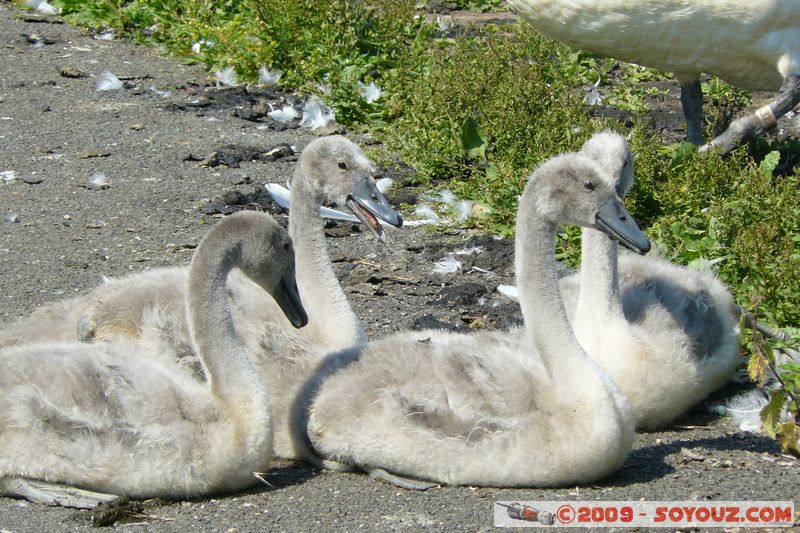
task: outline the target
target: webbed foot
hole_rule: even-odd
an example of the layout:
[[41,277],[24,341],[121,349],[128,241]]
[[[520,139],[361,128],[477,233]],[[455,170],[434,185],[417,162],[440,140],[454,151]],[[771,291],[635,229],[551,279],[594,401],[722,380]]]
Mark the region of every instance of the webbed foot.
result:
[[52,506],[58,506],[85,509],[95,509],[99,504],[113,502],[119,500],[120,496],[95,492],[59,484],[51,483],[39,480],[33,480],[17,478],[0,480],[0,494],[12,497],[24,498],[34,503]]
[[381,468],[374,468],[365,468],[366,473],[371,477],[394,485],[407,490],[412,490],[423,491],[439,485],[438,483],[411,478],[401,476],[393,474]]

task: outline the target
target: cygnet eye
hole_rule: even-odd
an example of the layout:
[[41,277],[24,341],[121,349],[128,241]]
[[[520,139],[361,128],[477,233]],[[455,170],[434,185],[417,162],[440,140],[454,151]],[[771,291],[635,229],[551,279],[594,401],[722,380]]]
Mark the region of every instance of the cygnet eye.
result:
[[339,161],[338,163],[338,167],[341,169],[345,170],[348,168],[346,163],[343,161]]
[[585,189],[589,191],[594,191],[595,187],[594,183],[592,181],[588,180],[584,183],[584,185]]

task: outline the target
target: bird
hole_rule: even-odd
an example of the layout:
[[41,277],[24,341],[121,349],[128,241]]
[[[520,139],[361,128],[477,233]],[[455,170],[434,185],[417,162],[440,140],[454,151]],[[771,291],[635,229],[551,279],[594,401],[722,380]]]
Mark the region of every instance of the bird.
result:
[[250,212],[231,215],[215,225],[200,242],[189,267],[186,305],[192,342],[208,379],[202,384],[172,364],[141,353],[142,347],[119,340],[89,344],[75,341],[24,344],[0,349],[0,495],[26,498],[34,502],[90,508],[119,496],[142,498],[187,498],[240,489],[258,482],[256,474],[269,468],[272,458],[272,420],[268,393],[235,331],[226,294],[227,276],[236,267],[272,295],[294,327],[303,327],[308,321],[295,284],[293,246],[287,233],[267,214]]
[[295,430],[303,432],[314,454],[326,460],[354,467],[407,488],[424,488],[431,483],[480,486],[559,486],[590,482],[609,474],[621,466],[632,445],[634,423],[627,402],[604,372],[581,348],[569,325],[558,289],[554,245],[558,222],[598,227],[643,254],[650,243],[625,209],[615,190],[606,184],[599,164],[579,154],[567,153],[546,160],[530,177],[520,201],[516,225],[516,266],[524,323],[521,330],[456,333],[438,330],[404,331],[357,348],[329,354],[305,383],[294,409]]
[[[618,245],[596,229],[583,228],[580,271],[559,281],[576,336],[584,348],[615,382],[630,403],[639,430],[654,430],[665,426],[728,381],[740,362],[737,323],[732,295],[710,269],[696,270],[673,264],[661,257],[652,255],[618,254]],[[606,171],[605,176],[613,180],[610,184],[624,198],[634,182],[633,156],[624,137],[610,130],[592,135],[579,152],[599,163]]]
[[[717,149],[726,155],[747,139],[754,137],[775,126],[777,119],[793,109],[800,101],[800,3],[790,0],[509,0],[509,5],[542,34],[580,49],[657,69],[674,73],[681,85],[681,101],[687,125],[687,138],[690,143],[702,145],[701,150]],[[770,103],[731,123],[727,130],[703,146],[702,129],[702,96],[700,78],[702,73],[715,75],[738,87],[749,90],[778,92]]]
[[[404,220],[390,206],[375,184],[376,166],[355,143],[341,135],[317,138],[302,149],[291,183],[292,208],[289,213],[289,231],[294,244],[298,290],[308,312],[308,326],[296,331],[278,312],[271,297],[246,277],[233,271],[229,284],[230,299],[236,328],[260,375],[270,389],[273,411],[275,453],[278,457],[293,459],[305,454],[305,443],[291,438],[287,412],[293,396],[303,379],[326,353],[366,343],[363,325],[349,303],[336,277],[325,240],[324,223],[319,213],[321,203],[330,202],[346,205],[378,239],[386,238],[380,219],[400,228]],[[206,378],[191,346],[184,306],[187,270],[184,266],[158,269],[111,279],[87,295],[46,307],[0,331],[0,347],[4,342],[16,344],[27,342],[46,330],[46,335],[66,340],[78,338],[88,342],[122,338],[146,348],[142,352],[177,364],[201,381]]]

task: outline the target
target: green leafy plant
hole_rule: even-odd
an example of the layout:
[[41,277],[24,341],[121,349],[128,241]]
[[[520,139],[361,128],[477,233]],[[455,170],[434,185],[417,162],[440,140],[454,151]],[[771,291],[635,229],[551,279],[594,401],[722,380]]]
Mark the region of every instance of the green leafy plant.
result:
[[502,0],[458,0],[453,2],[458,8],[472,11],[485,12],[496,11],[504,9]]
[[749,345],[751,353],[748,363],[748,372],[751,380],[758,386],[763,388],[771,378],[776,383],[769,392],[769,400],[760,413],[763,427],[766,433],[777,440],[784,451],[800,456],[800,400],[800,362],[778,363],[778,352],[785,343],[778,340],[777,348],[765,340],[763,335],[757,330],[752,333]]

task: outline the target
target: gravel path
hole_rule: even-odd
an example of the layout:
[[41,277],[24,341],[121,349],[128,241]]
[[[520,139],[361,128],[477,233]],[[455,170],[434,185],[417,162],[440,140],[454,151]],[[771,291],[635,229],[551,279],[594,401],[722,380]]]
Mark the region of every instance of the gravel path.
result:
[[[285,143],[301,148],[313,137],[307,130],[280,127],[261,117],[265,103],[282,104],[284,96],[268,91],[227,90],[206,92],[214,84],[202,70],[158,57],[154,51],[117,41],[98,40],[64,24],[26,21],[10,4],[0,3],[0,173],[0,233],[0,321],[11,321],[43,303],[87,291],[105,277],[164,265],[185,264],[215,212],[247,207],[276,211],[260,185],[266,181],[285,182],[297,158],[293,156],[270,157],[270,149]],[[634,450],[620,472],[593,486],[543,490],[442,487],[419,493],[404,491],[361,475],[323,472],[302,464],[279,462],[266,478],[271,484],[239,494],[185,502],[147,502],[135,516],[112,523],[124,531],[402,530],[491,530],[494,500],[799,500],[800,462],[780,454],[776,445],[765,437],[739,432],[726,419],[707,414],[702,406],[667,431],[638,435]],[[371,336],[379,337],[400,328],[435,325],[454,327],[505,326],[519,319],[518,307],[497,293],[497,285],[511,282],[511,244],[457,229],[435,234],[416,227],[392,232],[390,243],[380,244],[346,224],[329,227],[332,254],[344,286]],[[94,512],[40,507],[22,501],[0,498],[0,532],[89,530]],[[433,263],[447,254],[479,245],[484,251],[461,256],[462,268],[455,274],[431,274]],[[94,89],[101,72],[110,71],[125,82],[122,90],[101,92]],[[237,169],[217,162],[231,155],[240,161]],[[91,178],[100,172],[106,175],[107,184]]]

